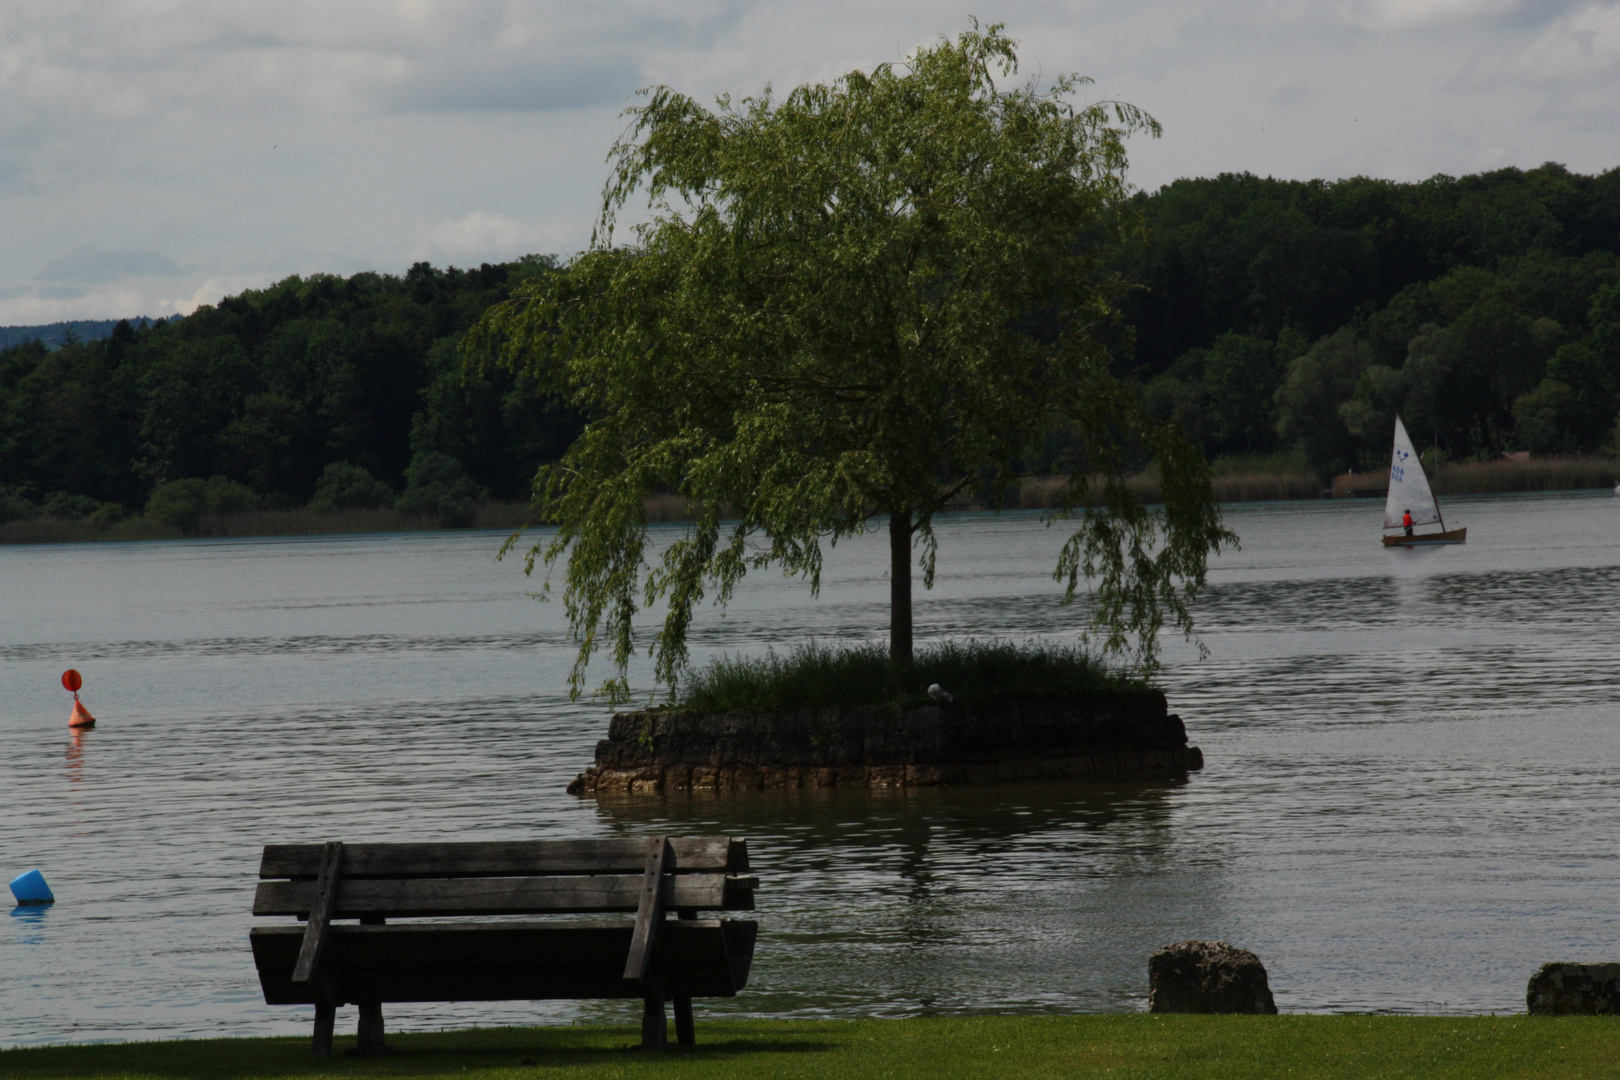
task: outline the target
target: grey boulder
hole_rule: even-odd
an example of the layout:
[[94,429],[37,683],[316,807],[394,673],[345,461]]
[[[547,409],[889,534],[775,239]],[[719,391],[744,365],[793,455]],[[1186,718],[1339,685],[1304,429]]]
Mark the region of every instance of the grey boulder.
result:
[[1527,990],[1527,1006],[1530,1015],[1620,1015],[1620,963],[1548,963],[1542,965],[1530,979]]
[[1149,957],[1149,1013],[1226,1013],[1275,1015],[1277,1011],[1263,964],[1255,954],[1220,941],[1189,941],[1163,946]]

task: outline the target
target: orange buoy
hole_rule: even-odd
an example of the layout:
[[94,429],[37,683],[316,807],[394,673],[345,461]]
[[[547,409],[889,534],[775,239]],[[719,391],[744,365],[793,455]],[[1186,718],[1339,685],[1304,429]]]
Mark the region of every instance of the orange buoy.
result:
[[70,728],[88,728],[96,725],[96,719],[81,703],[78,696],[78,691],[83,685],[82,676],[74,669],[69,669],[62,675],[62,686],[74,693],[74,703],[69,722]]

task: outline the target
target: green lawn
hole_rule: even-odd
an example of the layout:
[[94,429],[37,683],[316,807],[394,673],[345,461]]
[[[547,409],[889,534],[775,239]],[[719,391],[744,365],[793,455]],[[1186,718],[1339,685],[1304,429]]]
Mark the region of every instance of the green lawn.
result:
[[698,1022],[699,1048],[651,1055],[634,1050],[637,1032],[619,1027],[486,1029],[388,1036],[399,1053],[387,1058],[310,1060],[307,1039],[244,1039],[113,1044],[0,1050],[0,1076],[10,1080],[105,1077],[223,1080],[294,1077],[518,1077],[823,1078],[1089,1077],[1136,1078],[1358,1077],[1481,1080],[1502,1077],[1620,1077],[1620,1020],[1610,1018],[1314,1016],[1238,1017],[1120,1015],[1045,1017],[990,1016],[907,1020]]

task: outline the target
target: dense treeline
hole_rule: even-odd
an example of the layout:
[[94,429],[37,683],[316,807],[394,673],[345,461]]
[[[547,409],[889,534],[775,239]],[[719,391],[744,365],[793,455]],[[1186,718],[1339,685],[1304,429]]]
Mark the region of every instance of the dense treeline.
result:
[[182,527],[207,512],[300,506],[337,509],[391,504],[408,511],[464,521],[479,498],[523,499],[536,464],[556,457],[578,431],[574,418],[500,371],[467,377],[458,349],[462,333],[491,305],[505,298],[522,276],[549,272],[551,259],[533,257],[514,263],[465,271],[418,264],[402,277],[377,274],[295,277],[200,308],[187,318],[139,329],[121,322],[102,340],[72,342],[52,351],[36,341],[0,350],[0,520],[37,514],[112,519],[140,510]]
[[1237,175],[1177,182],[1136,199],[1148,229],[1132,257],[1132,275],[1144,287],[1130,299],[1126,320],[1136,328],[1134,362],[1152,408],[1179,421],[1212,456],[1296,453],[1319,475],[1377,464],[1387,455],[1393,416],[1399,410],[1416,441],[1450,460],[1482,459],[1512,448],[1540,454],[1614,452],[1620,395],[1620,169],[1585,177],[1551,163],[1533,170],[1508,169],[1457,179],[1441,175],[1416,185],[1374,180],[1292,182]]
[[[1125,257],[1136,288],[1123,313],[1135,345],[1119,347],[1119,364],[1139,379],[1150,408],[1179,422],[1211,455],[1296,461],[1321,475],[1382,466],[1397,410],[1418,443],[1450,461],[1484,460],[1511,448],[1546,454],[1620,452],[1620,169],[1588,177],[1551,165],[1409,184],[1364,179],[1298,182],[1234,175],[1180,181],[1134,199],[1147,229]],[[184,528],[208,512],[303,506],[330,510],[382,506],[464,522],[479,499],[524,499],[537,464],[556,459],[579,431],[579,419],[502,369],[466,372],[458,347],[465,329],[527,276],[555,270],[551,257],[462,271],[417,264],[404,275],[298,276],[144,328],[121,322],[102,340],[72,340],[53,350],[37,340],[0,348],[0,521],[40,515],[113,521],[137,511]]]
[[[156,320],[143,316],[128,320],[78,320],[27,326],[10,326],[0,327],[0,349],[31,341],[40,341],[48,347],[53,347],[106,337],[115,327],[119,321],[129,321],[133,327],[143,329],[151,325]],[[172,320],[178,320],[182,316],[174,315]]]

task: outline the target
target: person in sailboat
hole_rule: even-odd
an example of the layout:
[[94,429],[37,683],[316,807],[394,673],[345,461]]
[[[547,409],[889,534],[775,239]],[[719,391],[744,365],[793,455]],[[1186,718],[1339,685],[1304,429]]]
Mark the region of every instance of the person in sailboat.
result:
[[1404,510],[1403,519],[1403,525],[1406,537],[1411,537],[1413,534],[1413,520],[1410,509],[1408,508]]

